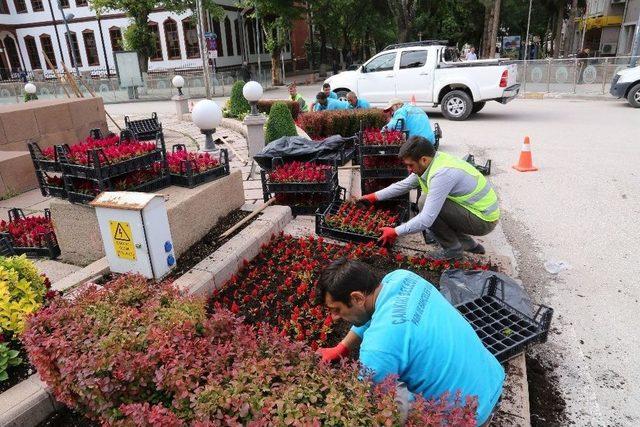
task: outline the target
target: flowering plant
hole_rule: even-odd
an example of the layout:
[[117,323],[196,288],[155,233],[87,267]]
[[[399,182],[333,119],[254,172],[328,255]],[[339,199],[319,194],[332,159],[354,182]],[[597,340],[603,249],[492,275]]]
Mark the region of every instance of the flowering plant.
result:
[[[86,158],[86,152],[93,149],[111,147],[117,145],[120,140],[118,136],[114,134],[112,134],[102,139],[95,139],[91,137],[87,137],[82,141],[71,146],[70,149],[72,153],[84,153]],[[55,160],[55,146],[51,146],[43,149],[42,152],[45,157],[50,160]]]
[[381,132],[381,130],[377,129],[368,129],[363,132],[363,143],[366,145],[402,145],[405,141],[405,134],[401,131],[393,130],[389,130],[385,132]]
[[152,169],[137,170],[112,179],[113,189],[117,191],[125,191],[130,190],[149,181],[152,181],[160,176],[160,172],[156,167]]
[[[128,141],[125,143],[120,143],[120,138],[116,135],[112,135],[102,139],[97,140],[90,137],[86,138],[83,142],[70,146],[68,156],[70,162],[83,165],[90,165],[93,160],[91,156],[92,150],[101,149],[108,161],[115,163],[145,154],[154,151],[156,147],[155,143],[151,143],[136,141]],[[54,151],[56,147],[48,147],[43,150],[43,155],[52,161],[55,158]]]
[[391,210],[385,209],[378,209],[373,205],[367,208],[364,208],[355,203],[348,202],[344,202],[335,214],[326,215],[324,219],[326,225],[332,228],[372,237],[379,236],[381,227],[394,227],[398,219],[397,214]]
[[192,170],[194,174],[198,174],[219,166],[220,164],[219,160],[213,157],[208,153],[198,153],[188,152],[185,150],[180,150],[172,153],[167,153],[167,160],[170,173],[175,174],[182,175],[186,173],[186,164],[189,163],[192,165]]
[[363,180],[362,185],[363,183],[362,193],[365,194],[372,193],[383,189],[397,182],[397,179],[393,178],[372,178]]
[[48,186],[62,188],[64,187],[64,181],[62,177],[63,176],[51,175],[52,176],[47,175],[46,178],[46,182]]
[[273,183],[286,183],[315,182],[315,183],[328,181],[327,171],[331,170],[333,166],[329,165],[317,164],[313,162],[304,162],[294,161],[276,167],[273,171],[269,173],[269,181]]
[[42,215],[36,215],[24,218],[20,218],[14,221],[8,222],[4,220],[0,220],[0,232],[10,234],[15,246],[22,247],[47,247],[48,243],[45,237],[49,233],[54,244],[56,241],[55,233],[53,229],[53,225],[50,218]]
[[368,156],[364,157],[363,162],[363,166],[367,169],[396,169],[400,168],[404,169],[405,167],[404,163],[397,156],[393,155],[394,156]]

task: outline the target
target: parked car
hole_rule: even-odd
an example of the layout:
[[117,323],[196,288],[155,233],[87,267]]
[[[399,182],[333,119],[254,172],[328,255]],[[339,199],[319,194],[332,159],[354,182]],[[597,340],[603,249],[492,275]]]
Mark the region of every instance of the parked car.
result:
[[613,79],[610,90],[610,93],[617,98],[625,97],[630,105],[635,108],[640,108],[640,66],[626,69],[617,72]]
[[374,107],[383,107],[390,99],[397,98],[409,101],[414,97],[417,105],[423,108],[440,105],[444,116],[451,120],[465,120],[471,115],[480,111],[488,101],[494,100],[504,104],[514,99],[520,90],[520,85],[516,83],[517,73],[517,65],[511,61],[498,59],[461,62],[454,62],[449,59],[456,58],[442,42],[426,41],[421,42],[397,44],[389,46],[354,71],[346,71],[328,78],[325,82],[330,84],[339,97],[345,96],[348,91],[352,91],[369,102]]

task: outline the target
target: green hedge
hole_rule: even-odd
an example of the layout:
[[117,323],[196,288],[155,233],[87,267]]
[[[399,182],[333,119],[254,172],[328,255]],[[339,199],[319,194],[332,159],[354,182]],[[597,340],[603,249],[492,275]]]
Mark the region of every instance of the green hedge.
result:
[[274,100],[268,99],[270,100],[262,100],[258,101],[257,106],[259,112],[263,113],[268,115],[270,111],[273,104],[277,102],[284,103],[289,109],[293,119],[297,120],[300,114],[300,105],[297,101],[283,100]]
[[311,112],[300,115],[297,122],[298,126],[302,128],[312,139],[322,139],[332,135],[340,135],[344,137],[349,137],[355,135],[360,129],[361,121],[364,129],[371,128],[380,128],[387,123],[387,116],[382,110],[376,109],[359,109],[357,110],[342,110]]
[[250,106],[248,101],[244,97],[242,91],[245,83],[242,81],[238,81],[233,84],[229,101],[229,105],[228,112],[231,117],[239,117],[244,115],[250,111]]
[[284,136],[296,136],[297,132],[296,127],[289,108],[284,102],[275,102],[270,109],[269,116],[266,123],[265,134],[265,146],[271,142]]

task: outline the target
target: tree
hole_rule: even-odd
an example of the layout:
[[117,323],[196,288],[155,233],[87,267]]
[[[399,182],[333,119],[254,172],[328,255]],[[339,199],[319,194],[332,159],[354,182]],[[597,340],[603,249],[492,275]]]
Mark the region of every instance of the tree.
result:
[[[148,60],[155,52],[156,44],[152,33],[148,25],[148,17],[156,8],[163,8],[168,11],[178,13],[183,13],[187,11],[196,11],[196,0],[170,0],[166,1],[152,0],[92,0],[89,5],[98,15],[108,11],[122,10],[132,21],[123,34],[127,49],[135,50],[139,55],[140,68],[145,73],[148,69]],[[212,0],[202,0],[204,10],[210,13],[214,19],[218,19],[224,15],[224,10]]]
[[484,24],[482,43],[482,49],[479,56],[483,58],[493,58],[495,53],[495,48],[500,20],[501,0],[480,0],[485,7]]
[[276,86],[284,84],[281,71],[281,65],[280,56],[288,40],[289,32],[292,27],[295,20],[301,17],[304,10],[301,3],[293,0],[243,0],[240,4],[246,7],[253,7],[254,11],[251,17],[258,17],[262,20],[265,39],[265,47],[271,54],[272,85]]
[[401,43],[411,41],[410,38],[413,37],[413,25],[415,20],[418,0],[388,0],[389,8],[394,19],[396,30],[397,42]]

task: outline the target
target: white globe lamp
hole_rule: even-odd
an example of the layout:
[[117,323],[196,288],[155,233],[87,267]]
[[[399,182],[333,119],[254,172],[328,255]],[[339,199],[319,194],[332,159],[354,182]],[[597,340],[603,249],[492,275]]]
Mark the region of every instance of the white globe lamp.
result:
[[248,81],[243,87],[243,95],[245,98],[250,103],[251,107],[251,115],[258,115],[257,103],[261,98],[263,94],[263,87],[258,82],[254,81]]
[[183,96],[182,88],[184,87],[185,81],[183,77],[179,75],[177,75],[173,77],[172,81],[172,85],[176,88],[177,88],[179,96]]
[[24,87],[25,92],[31,95],[35,94],[37,89],[36,90],[36,86],[32,83],[26,83]]
[[205,136],[205,146],[203,150],[212,152],[217,151],[212,136],[222,119],[222,110],[215,101],[205,99],[198,102],[194,107],[192,113],[192,121],[201,131]]

